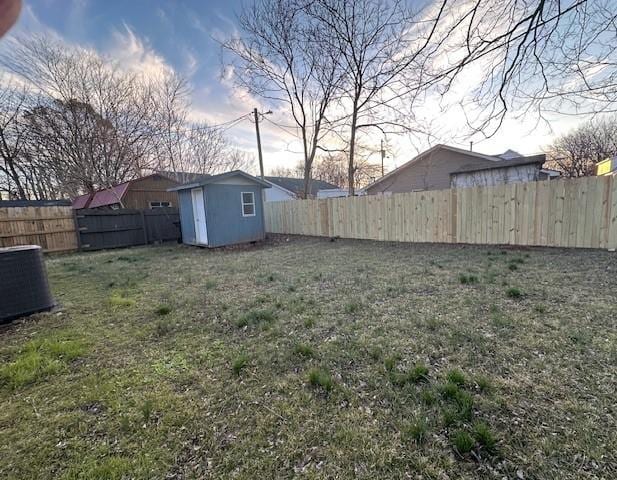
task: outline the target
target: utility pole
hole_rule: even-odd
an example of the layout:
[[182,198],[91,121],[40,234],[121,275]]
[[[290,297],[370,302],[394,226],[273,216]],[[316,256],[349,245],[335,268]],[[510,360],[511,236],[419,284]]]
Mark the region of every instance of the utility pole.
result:
[[254,108],[254,115],[256,131],[257,143],[258,153],[260,172],[261,179],[264,180],[264,173],[263,160],[261,142],[259,127],[259,116],[257,108]]
[[381,140],[381,172],[382,178],[384,175],[384,162],[385,156],[384,143],[382,138]]

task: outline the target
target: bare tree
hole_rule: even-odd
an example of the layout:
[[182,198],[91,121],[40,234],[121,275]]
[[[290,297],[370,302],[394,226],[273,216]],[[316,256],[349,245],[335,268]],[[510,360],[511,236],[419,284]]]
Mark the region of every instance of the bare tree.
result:
[[[318,158],[315,163],[313,177],[333,184],[343,188],[348,188],[348,183],[349,179],[348,172],[348,156],[344,153],[337,153],[324,155]],[[368,155],[358,155],[355,162],[354,187],[354,191],[370,183],[381,175],[381,166],[375,163],[369,161]]]
[[304,191],[305,197],[310,191],[311,171],[314,159],[325,134],[324,127],[328,110],[338,86],[340,74],[336,59],[339,53],[320,41],[323,33],[319,24],[307,14],[307,2],[303,0],[255,0],[250,8],[245,9],[238,19],[242,34],[223,43],[225,51],[232,54],[230,65],[236,82],[250,92],[274,103],[281,103],[288,108],[302,145],[303,161]]
[[617,11],[613,0],[441,0],[433,5],[433,13],[428,13],[427,18],[436,32],[426,53],[426,65],[432,66],[426,75],[407,85],[408,92],[437,86],[438,95],[445,95],[458,85],[464,85],[469,94],[459,101],[465,108],[469,126],[488,137],[499,129],[508,113],[519,116],[534,113],[538,120],[545,119],[546,112],[556,112],[568,115],[595,114],[617,111],[617,51],[614,47],[614,40],[617,33]]
[[2,78],[0,82],[0,158],[3,162],[0,166],[0,180],[2,189],[6,191],[9,197],[15,196],[21,199],[27,198],[27,189],[25,185],[24,173],[21,163],[25,146],[26,129],[21,119],[22,113],[27,107],[28,95],[25,88],[14,84]]
[[557,138],[548,149],[548,165],[560,170],[565,176],[572,177],[595,175],[595,166],[599,162],[617,154],[617,117],[613,117],[589,121],[570,132]]
[[[307,3],[308,14],[319,23],[321,49],[338,52],[335,58],[343,79],[337,96],[338,105],[342,112],[339,119],[348,131],[348,183],[351,195],[354,195],[358,135],[362,130],[377,129],[383,134],[422,131],[421,127],[414,123],[411,109],[405,109],[405,102],[411,102],[404,95],[404,73],[412,71],[420,76],[423,68],[421,56],[433,34],[433,30],[416,23],[415,16],[408,8],[403,0],[384,1],[380,0],[316,0]],[[441,17],[439,11],[434,23]]]

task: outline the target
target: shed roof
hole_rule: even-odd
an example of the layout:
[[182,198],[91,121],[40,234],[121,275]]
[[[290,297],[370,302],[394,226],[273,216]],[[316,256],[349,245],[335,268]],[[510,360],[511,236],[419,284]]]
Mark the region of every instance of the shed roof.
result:
[[196,181],[200,178],[210,176],[209,174],[195,173],[191,172],[173,171],[157,171],[157,173],[169,179],[177,182],[183,184]]
[[501,169],[506,168],[526,165],[535,164],[542,165],[545,161],[545,156],[543,153],[538,155],[528,156],[523,156],[516,158],[506,159],[499,161],[494,164],[487,164],[479,166],[477,164],[473,165],[464,165],[450,174],[455,175],[459,173],[470,173],[478,171]]
[[[296,195],[302,193],[304,189],[304,178],[270,176],[263,177],[266,181],[276,185]],[[334,189],[338,189],[338,186],[322,180],[313,179],[311,182],[311,189],[310,194],[316,197],[318,190]]]
[[99,191],[93,194],[92,200],[90,201],[89,208],[93,208],[120,203],[122,198],[128,189],[131,182],[130,181],[115,186],[108,189]]
[[236,176],[240,176],[246,179],[264,187],[265,188],[271,188],[270,184],[267,182],[240,170],[231,171],[216,175],[204,175],[189,183],[168,189],[167,191],[175,191],[189,189],[210,184],[218,183],[226,179]]

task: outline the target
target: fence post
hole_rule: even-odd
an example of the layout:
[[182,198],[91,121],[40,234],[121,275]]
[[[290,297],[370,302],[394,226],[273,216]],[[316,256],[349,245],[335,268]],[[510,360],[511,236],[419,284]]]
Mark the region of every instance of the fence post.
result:
[[140,214],[142,222],[142,226],[144,238],[144,245],[148,245],[149,242],[147,228],[146,218],[144,210],[140,210]]
[[78,251],[82,252],[82,246],[80,230],[78,218],[77,209],[73,209],[73,219],[75,228],[75,232],[77,243]]

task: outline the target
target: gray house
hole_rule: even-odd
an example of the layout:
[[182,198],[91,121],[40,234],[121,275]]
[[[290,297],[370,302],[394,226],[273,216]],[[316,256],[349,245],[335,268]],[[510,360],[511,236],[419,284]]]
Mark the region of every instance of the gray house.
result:
[[217,175],[200,177],[189,183],[170,189],[178,193],[178,199],[183,243],[212,247],[262,240],[265,236],[262,189],[271,187],[268,183],[239,170]]

